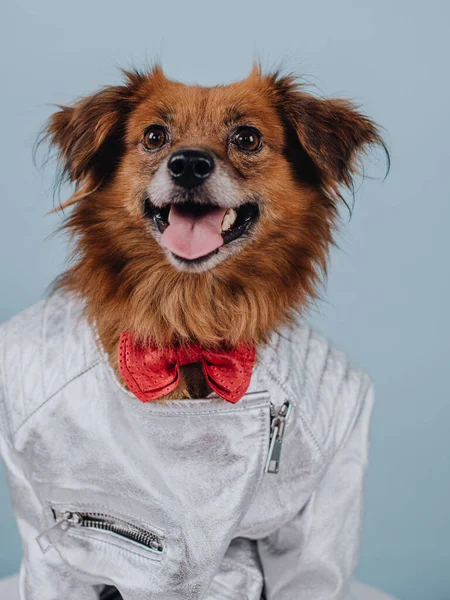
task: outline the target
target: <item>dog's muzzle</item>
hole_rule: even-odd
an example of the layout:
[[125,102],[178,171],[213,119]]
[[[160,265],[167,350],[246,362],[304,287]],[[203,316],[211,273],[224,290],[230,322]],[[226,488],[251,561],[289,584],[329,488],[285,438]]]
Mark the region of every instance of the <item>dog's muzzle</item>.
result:
[[212,152],[197,148],[184,148],[176,151],[162,164],[149,189],[144,210],[147,217],[151,218],[158,230],[157,242],[179,261],[190,263],[205,261],[219,252],[221,247],[229,244],[246,234],[259,215],[259,206],[257,200],[242,194],[238,186],[227,173],[219,159],[215,162]]

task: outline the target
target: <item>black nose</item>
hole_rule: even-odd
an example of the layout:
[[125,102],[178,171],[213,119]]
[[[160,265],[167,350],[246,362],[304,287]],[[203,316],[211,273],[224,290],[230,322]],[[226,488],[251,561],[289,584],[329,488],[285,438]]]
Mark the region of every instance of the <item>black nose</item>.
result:
[[171,176],[175,183],[186,188],[191,188],[200,184],[209,177],[214,167],[214,161],[212,156],[207,152],[199,150],[180,150],[172,155],[168,163],[168,167]]

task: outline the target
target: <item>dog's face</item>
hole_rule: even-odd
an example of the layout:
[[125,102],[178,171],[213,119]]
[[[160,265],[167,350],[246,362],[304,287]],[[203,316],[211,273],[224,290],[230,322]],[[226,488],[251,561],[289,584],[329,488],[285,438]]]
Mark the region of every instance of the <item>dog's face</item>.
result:
[[63,284],[76,289],[97,305],[92,314],[98,320],[100,311],[106,311],[117,332],[126,327],[166,342],[175,336],[209,342],[220,339],[257,341],[312,295],[320,269],[324,269],[341,184],[350,184],[358,151],[368,144],[381,142],[375,126],[346,101],[320,100],[301,91],[292,78],[263,75],[255,68],[248,79],[231,85],[208,88],[169,81],[158,68],[147,75],[129,74],[126,85],[108,88],[55,114],[50,121],[48,133],[59,148],[67,174],[79,187],[70,202],[76,205],[68,223],[77,236],[80,261],[63,277]]
[[163,85],[157,86],[139,106],[129,119],[126,136],[128,151],[125,155],[123,163],[134,186],[132,197],[138,200],[138,208],[147,220],[146,229],[163,249],[164,255],[176,269],[189,272],[200,272],[212,269],[244,250],[249,244],[264,247],[264,232],[268,232],[276,219],[283,219],[283,208],[277,198],[291,194],[295,183],[289,181],[289,167],[283,152],[284,133],[282,123],[261,82],[243,83],[209,89],[187,86],[167,81]]

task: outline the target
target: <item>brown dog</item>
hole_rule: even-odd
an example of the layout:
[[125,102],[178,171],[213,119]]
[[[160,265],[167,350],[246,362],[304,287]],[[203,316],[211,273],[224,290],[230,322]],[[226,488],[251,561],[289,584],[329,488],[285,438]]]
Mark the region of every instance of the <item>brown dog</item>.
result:
[[[266,340],[270,331],[287,321],[313,297],[321,273],[324,269],[336,219],[340,185],[350,186],[360,152],[371,144],[383,144],[377,127],[345,100],[318,99],[305,92],[295,78],[263,74],[256,66],[246,80],[226,86],[211,87],[189,86],[167,79],[158,67],[147,74],[127,72],[125,84],[106,88],[52,115],[45,133],[58,148],[65,172],[77,189],[66,205],[75,205],[66,225],[76,239],[76,260],[56,285],[80,294],[87,302],[87,316],[96,326],[102,343],[117,374],[117,346],[120,333],[130,329],[140,338],[163,346],[173,343],[196,342],[203,346],[244,341],[256,345]],[[176,397],[203,396],[208,390],[197,365],[184,367]]]

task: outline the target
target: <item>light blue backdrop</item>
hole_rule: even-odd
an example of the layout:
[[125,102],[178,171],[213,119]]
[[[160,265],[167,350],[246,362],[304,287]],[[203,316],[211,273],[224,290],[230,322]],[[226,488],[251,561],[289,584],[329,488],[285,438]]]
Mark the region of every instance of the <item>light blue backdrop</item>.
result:
[[[449,237],[450,205],[448,188],[449,142],[448,26],[450,14],[448,2],[407,0],[286,2],[200,2],[195,0],[159,2],[129,0],[120,4],[105,0],[64,3],[59,0],[11,1],[2,10],[0,45],[1,82],[0,275],[0,321],[41,298],[53,277],[62,269],[67,251],[63,238],[47,238],[60,222],[60,216],[43,216],[52,206],[52,167],[40,173],[32,164],[31,151],[37,132],[51,111],[50,103],[70,102],[74,97],[118,80],[118,66],[143,65],[159,56],[169,76],[208,85],[246,76],[255,55],[267,66],[275,66],[284,59],[287,69],[302,73],[324,93],[353,97],[387,130],[393,163],[388,181],[366,180],[358,193],[353,220],[344,224],[339,249],[333,255],[326,302],[321,303],[312,317],[317,327],[373,375],[377,392],[363,544],[358,578],[396,594],[402,600],[447,600],[450,596],[450,520],[449,443],[450,398],[446,376],[449,365]],[[3,475],[0,482],[0,576],[16,571],[19,564],[20,548]]]

